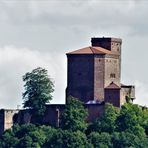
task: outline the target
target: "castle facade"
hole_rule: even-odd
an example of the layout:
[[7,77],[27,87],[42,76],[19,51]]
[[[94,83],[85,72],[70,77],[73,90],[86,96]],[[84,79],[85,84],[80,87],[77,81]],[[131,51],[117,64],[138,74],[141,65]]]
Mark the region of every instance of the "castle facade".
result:
[[92,38],[91,41],[91,46],[76,50],[72,52],[67,53],[68,63],[68,79],[67,83],[66,96],[70,95],[80,99],[83,102],[87,104],[96,103],[108,102],[111,103],[116,106],[119,107],[125,103],[127,97],[128,97],[134,100],[135,96],[134,86],[121,84],[121,48],[122,40],[118,38],[106,38],[102,37],[104,38]]
[[[117,107],[121,107],[128,99],[135,100],[135,87],[132,85],[127,85],[121,84],[121,50],[122,40],[118,38],[108,38],[102,37],[104,38],[92,38],[91,41],[91,46],[90,46],[67,53],[67,79],[66,98],[70,95],[77,98],[84,103],[84,105],[88,110],[89,115],[87,121],[89,122],[94,120],[104,112],[104,103],[110,103]],[[14,123],[27,123],[31,122],[31,115],[25,110],[12,110],[0,109],[0,134],[5,130],[11,127]],[[60,115],[63,111],[65,105],[56,104],[46,105],[46,112],[43,118],[43,122],[49,125],[59,126],[59,119]]]

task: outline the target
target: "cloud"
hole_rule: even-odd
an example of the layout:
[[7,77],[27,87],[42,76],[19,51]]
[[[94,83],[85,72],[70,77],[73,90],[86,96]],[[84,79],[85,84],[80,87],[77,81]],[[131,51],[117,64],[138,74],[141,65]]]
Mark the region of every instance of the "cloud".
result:
[[142,82],[136,81],[135,80],[136,92],[136,98],[134,102],[135,103],[143,106],[147,106],[148,108],[148,85]]
[[[60,61],[59,59],[62,59],[59,54],[56,58],[57,62],[55,62],[55,58],[54,55],[50,55],[46,53],[41,52],[32,50],[25,48],[20,49],[13,46],[6,46],[0,48],[0,75],[1,73],[0,82],[0,103],[1,101],[0,107],[7,108],[16,108],[17,105],[21,105],[22,103],[22,97],[23,87],[22,76],[27,72],[39,66],[47,69],[52,80],[55,81],[55,88],[56,92],[54,94],[54,99],[52,102],[64,103],[64,95],[65,85],[64,80],[65,70],[63,64],[64,66],[64,60]],[[60,75],[58,75],[58,72],[60,72]],[[59,76],[62,75],[62,77]]]
[[146,18],[148,13],[147,5],[143,1],[138,2],[133,0],[116,2],[116,0],[111,2],[102,0],[98,1],[94,0],[88,1],[76,0],[78,1],[66,1],[68,0],[60,1],[51,1],[45,0],[47,1],[23,1],[17,2],[3,1],[0,12],[1,12],[1,16],[2,20],[15,26],[29,26],[46,26],[50,27],[55,28],[79,29],[84,31],[89,30],[96,32],[101,30],[104,32],[112,32],[112,30],[119,32],[122,30],[125,30],[121,33],[126,33],[131,36],[140,34],[144,34],[148,35],[147,29],[148,21]]
[[[135,0],[119,1],[115,0],[111,1],[107,0],[69,0],[71,1],[63,0],[18,0],[1,0],[0,5],[0,61],[0,98],[2,107],[16,107],[16,103],[21,105],[21,96],[23,83],[21,77],[28,71],[30,71],[38,66],[42,66],[48,69],[49,73],[54,80],[56,85],[53,102],[64,102],[66,82],[66,60],[65,53],[69,50],[78,49],[90,45],[90,38],[96,36],[108,36],[119,37],[123,39],[122,50],[122,74],[123,80],[129,79],[129,84],[133,83],[137,80],[145,86],[136,89],[138,97],[140,93],[146,92],[148,82],[147,75],[148,70],[143,65],[147,64],[148,30],[147,28],[148,24],[147,13],[148,15],[147,2],[143,0],[139,1]],[[6,46],[8,45],[15,45],[13,46]]]

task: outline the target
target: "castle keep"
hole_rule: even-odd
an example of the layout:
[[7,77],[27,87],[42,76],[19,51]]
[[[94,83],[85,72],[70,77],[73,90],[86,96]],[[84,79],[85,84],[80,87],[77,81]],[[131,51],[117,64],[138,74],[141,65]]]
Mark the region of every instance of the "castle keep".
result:
[[[108,38],[102,37],[104,38],[91,38],[91,46],[80,49],[67,53],[67,79],[66,98],[70,95],[77,98],[82,101],[87,109],[89,114],[87,120],[89,122],[94,120],[104,112],[104,103],[110,103],[117,107],[121,107],[130,97],[131,100],[135,99],[135,87],[131,85],[125,85],[121,84],[121,50],[122,40],[118,38]],[[5,130],[11,127],[14,123],[28,123],[32,121],[31,116],[27,110],[12,110],[0,109],[0,135]],[[43,118],[43,122],[48,125],[59,126],[59,118],[64,109],[65,105],[55,104],[46,105],[46,112]]]
[[135,98],[134,93],[134,86],[128,86],[121,84],[120,80],[121,74],[121,48],[122,40],[118,38],[106,38],[102,37],[104,38],[92,38],[91,41],[91,46],[87,47],[67,53],[68,63],[68,79],[67,83],[66,96],[70,95],[80,99],[83,102],[87,104],[96,103],[109,102],[115,105],[115,106],[119,107],[126,102],[126,98],[129,97],[133,99]]

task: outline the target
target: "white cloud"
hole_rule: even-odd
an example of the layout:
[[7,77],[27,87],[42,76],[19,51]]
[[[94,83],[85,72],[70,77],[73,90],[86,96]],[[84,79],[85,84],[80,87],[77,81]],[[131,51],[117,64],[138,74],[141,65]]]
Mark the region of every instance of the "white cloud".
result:
[[135,80],[136,92],[136,98],[134,102],[135,103],[143,106],[147,106],[148,108],[148,85],[142,82],[136,81]]
[[[148,30],[147,28],[148,24],[148,19],[146,19],[148,14],[148,6],[146,0],[131,0],[123,1],[113,0],[112,2],[108,0],[69,0],[71,1],[63,0],[20,0],[0,0],[0,46],[2,46],[0,49],[0,94],[1,107],[16,107],[16,103],[21,103],[22,81],[21,77],[25,73],[38,66],[42,66],[49,70],[49,74],[54,78],[56,87],[55,90],[55,99],[53,102],[61,103],[64,98],[66,83],[66,61],[65,52],[71,50],[90,45],[90,38],[96,36],[108,36],[119,37],[123,39],[122,52],[122,73],[123,79],[129,79],[129,84],[132,84],[136,79],[143,84],[143,87],[136,84],[137,99],[141,104],[140,100],[144,104],[148,104],[146,100],[139,99],[140,94],[146,94],[148,85],[147,75],[148,71],[143,65],[147,64]],[[145,95],[141,98],[146,98],[147,95]],[[7,46],[5,45],[15,45],[13,46]]]
[[7,108],[16,108],[17,105],[22,103],[22,94],[23,88],[22,75],[23,75],[27,72],[39,66],[47,69],[51,77],[55,82],[55,89],[56,93],[54,95],[54,99],[52,102],[54,103],[55,101],[59,103],[63,103],[64,102],[65,82],[64,83],[65,73],[64,60],[61,61],[62,57],[60,57],[60,55],[53,56],[55,55],[50,55],[46,53],[32,50],[25,48],[20,49],[13,46],[6,46],[0,48],[0,75],[1,73],[0,82],[0,103],[1,101],[0,107]]

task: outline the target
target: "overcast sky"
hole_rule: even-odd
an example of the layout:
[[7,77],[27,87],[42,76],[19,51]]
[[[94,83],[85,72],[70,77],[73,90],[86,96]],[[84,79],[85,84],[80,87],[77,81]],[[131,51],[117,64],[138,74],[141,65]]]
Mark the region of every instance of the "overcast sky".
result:
[[78,0],[5,0],[1,0],[0,3],[0,108],[16,108],[16,106],[22,104],[22,99],[23,85],[22,76],[27,72],[39,66],[47,69],[51,78],[55,81],[55,89],[53,103],[65,103],[66,74],[67,66],[65,53],[77,49],[84,47],[89,46],[91,37],[119,37],[123,39],[122,50],[122,82],[125,84],[134,84],[136,87],[136,98],[135,103],[148,106],[148,37],[148,4],[147,0]]

